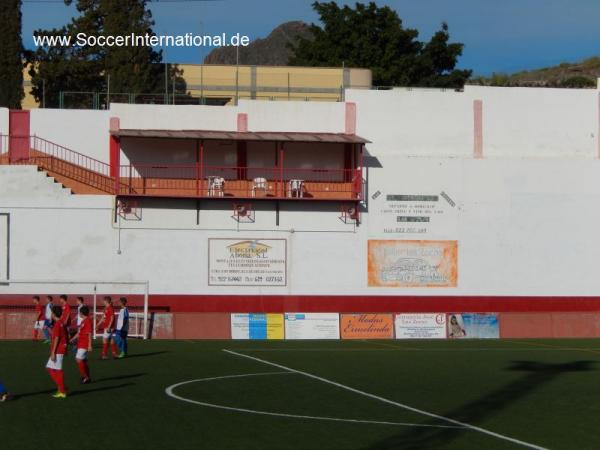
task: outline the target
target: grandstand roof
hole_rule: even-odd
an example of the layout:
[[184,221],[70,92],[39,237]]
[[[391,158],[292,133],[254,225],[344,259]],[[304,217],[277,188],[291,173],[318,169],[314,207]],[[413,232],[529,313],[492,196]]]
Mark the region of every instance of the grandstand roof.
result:
[[340,133],[320,133],[298,132],[246,132],[226,131],[204,130],[156,130],[134,129],[120,129],[111,131],[112,135],[120,137],[156,138],[177,139],[225,140],[260,141],[293,142],[309,142],[363,144],[371,142],[357,135]]

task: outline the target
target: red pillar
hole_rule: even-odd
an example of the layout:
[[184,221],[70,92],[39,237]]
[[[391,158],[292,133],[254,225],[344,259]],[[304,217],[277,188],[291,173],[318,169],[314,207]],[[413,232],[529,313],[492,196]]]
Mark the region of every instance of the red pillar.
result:
[[116,134],[120,128],[120,123],[119,118],[113,117],[110,120],[109,158],[110,173],[109,175],[115,179],[115,190],[117,195],[119,193],[120,185],[120,154],[121,150],[120,145],[120,138]]

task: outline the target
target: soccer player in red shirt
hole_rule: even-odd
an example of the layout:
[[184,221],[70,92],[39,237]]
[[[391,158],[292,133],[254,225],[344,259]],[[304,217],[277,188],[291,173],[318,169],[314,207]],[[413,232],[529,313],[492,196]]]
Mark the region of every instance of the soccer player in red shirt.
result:
[[115,320],[114,309],[112,305],[112,300],[110,296],[106,296],[103,298],[105,307],[102,319],[98,325],[98,328],[103,329],[103,341],[101,357],[104,360],[108,359],[107,353],[109,344],[110,342],[113,358],[117,358],[117,350],[115,342],[112,340],[112,336],[114,329]]
[[44,307],[40,303],[40,296],[34,296],[33,298],[34,308],[35,306],[36,318],[34,323],[33,332],[33,341],[38,341],[39,331],[44,329],[44,325],[45,315]]
[[59,298],[60,304],[62,308],[62,311],[61,322],[65,327],[68,332],[71,322],[71,308],[68,302],[68,298],[67,295],[62,294]]
[[64,381],[63,362],[64,356],[67,350],[67,336],[65,328],[61,323],[62,309],[58,306],[54,306],[52,309],[52,320],[54,321],[54,325],[52,329],[50,358],[49,359],[46,366],[48,372],[57,386],[57,391],[52,397],[64,399],[67,395]]
[[77,334],[69,341],[72,342],[77,341],[77,346],[76,361],[80,372],[82,384],[87,384],[91,382],[87,353],[92,351],[92,322],[89,316],[89,308],[84,305],[80,307],[79,315],[80,323]]

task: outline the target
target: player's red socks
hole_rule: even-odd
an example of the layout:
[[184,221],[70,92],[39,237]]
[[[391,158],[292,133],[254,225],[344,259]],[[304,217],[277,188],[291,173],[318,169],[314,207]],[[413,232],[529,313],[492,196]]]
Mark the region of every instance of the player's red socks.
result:
[[76,359],[80,374],[82,378],[90,378],[89,371],[89,367],[86,360],[77,360]]
[[103,358],[107,356],[108,347],[108,343],[107,342],[103,342],[102,346],[102,350],[101,355]]
[[39,330],[35,329],[33,331],[33,341],[37,341],[38,339],[38,331]]
[[59,370],[47,368],[48,373],[55,383],[59,392],[64,393],[66,392],[64,382],[64,372],[61,370]]
[[113,341],[111,341],[111,350],[114,358],[115,357],[118,355],[116,343]]

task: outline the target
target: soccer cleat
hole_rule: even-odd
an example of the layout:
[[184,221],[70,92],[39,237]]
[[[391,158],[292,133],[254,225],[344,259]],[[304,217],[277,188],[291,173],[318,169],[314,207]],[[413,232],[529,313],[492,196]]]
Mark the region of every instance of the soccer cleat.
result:
[[42,342],[45,344],[50,344],[51,341],[48,339],[47,339]]
[[116,357],[120,359],[121,359],[125,358],[126,354],[123,352],[122,352]]
[[91,383],[91,379],[86,377],[81,380],[81,384],[89,384]]
[[1,394],[0,395],[0,402],[4,402],[10,400],[10,394],[8,393],[3,393]]
[[54,398],[58,398],[63,399],[67,398],[67,394],[62,392],[57,392],[51,396]]

